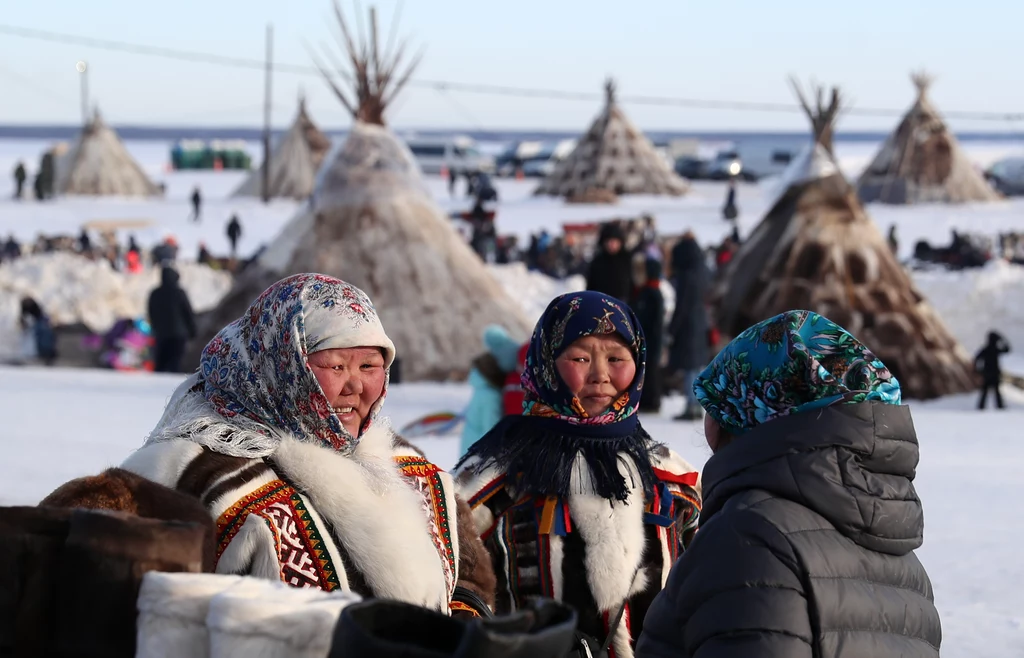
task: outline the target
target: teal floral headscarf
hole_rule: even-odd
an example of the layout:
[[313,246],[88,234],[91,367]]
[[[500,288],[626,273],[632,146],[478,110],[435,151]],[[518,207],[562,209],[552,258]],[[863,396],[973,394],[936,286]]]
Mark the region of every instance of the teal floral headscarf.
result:
[[802,310],[787,312],[753,325],[730,342],[694,381],[694,392],[701,405],[725,429],[734,433],[743,433],[775,418],[841,403],[851,403],[875,400],[890,404],[901,404],[901,393],[898,381],[871,351],[843,328],[819,314]]

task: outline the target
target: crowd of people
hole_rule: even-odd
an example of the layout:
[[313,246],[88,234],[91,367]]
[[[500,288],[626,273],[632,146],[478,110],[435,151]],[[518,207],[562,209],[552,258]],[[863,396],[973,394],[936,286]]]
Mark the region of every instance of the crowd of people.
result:
[[[40,515],[68,508],[100,508],[128,528],[151,522],[124,513],[207,525],[206,533],[147,536],[137,529],[130,546],[91,545],[94,572],[64,576],[106,581],[100,611],[119,609],[115,597],[130,596],[140,571],[106,566],[187,554],[183,543],[202,547],[203,570],[283,581],[296,587],[352,591],[367,602],[342,610],[331,656],[408,655],[478,655],[512,640],[532,656],[834,656],[937,656],[942,634],[928,575],[913,553],[923,542],[923,507],[912,485],[919,452],[910,408],[902,404],[899,383],[868,347],[822,315],[790,311],[749,327],[693,374],[691,387],[712,455],[702,473],[646,432],[638,415],[657,356],[634,305],[593,289],[553,298],[524,346],[493,334],[488,343],[499,371],[518,361],[520,405],[471,443],[449,476],[390,428],[383,406],[396,350],[367,295],[349,284],[321,274],[299,274],[274,284],[206,345],[199,368],[178,387],[144,445],[113,470],[64,484],[42,501]],[[688,258],[703,265],[703,252],[690,241],[673,256],[675,275],[699,278]],[[95,647],[135,628],[88,630],[77,640]],[[601,245],[605,260],[616,256],[617,235],[609,229]],[[40,532],[30,519],[21,525],[24,533]],[[477,654],[464,649],[473,636]]]

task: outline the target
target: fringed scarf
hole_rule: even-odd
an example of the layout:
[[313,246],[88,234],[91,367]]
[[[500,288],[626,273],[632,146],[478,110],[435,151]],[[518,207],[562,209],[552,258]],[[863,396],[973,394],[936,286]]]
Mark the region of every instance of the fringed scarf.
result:
[[[218,439],[202,432],[192,437],[218,453],[254,458],[272,453],[284,433],[303,441],[318,444],[343,454],[351,454],[360,438],[350,434],[341,424],[307,362],[308,354],[327,349],[357,347],[379,347],[384,351],[386,370],[395,358],[394,344],[386,335],[371,301],[363,291],[345,282],[320,274],[298,274],[276,282],[255,300],[242,317],[224,327],[203,350],[195,386],[216,413],[240,431]],[[387,391],[387,375],[384,390],[365,420],[359,436],[377,419]],[[246,437],[263,436],[267,441],[252,441]]]
[[[652,493],[656,482],[651,455],[656,445],[640,424],[636,414],[645,373],[646,346],[639,320],[624,303],[601,293],[588,291],[561,295],[552,301],[539,321],[532,336],[521,381],[525,396],[522,416],[508,416],[469,449],[456,468],[473,459],[475,470],[496,466],[509,475],[511,485],[521,494],[564,497],[570,495],[573,470],[577,464],[585,464],[589,469],[594,491],[608,500],[626,501],[631,488],[641,485],[646,493]],[[555,360],[575,341],[586,336],[619,334],[631,349],[636,365],[636,374],[630,387],[600,416],[588,417],[580,402],[558,374]],[[631,474],[629,483],[621,470],[639,477],[639,484]],[[631,461],[634,467],[618,468],[627,460]]]

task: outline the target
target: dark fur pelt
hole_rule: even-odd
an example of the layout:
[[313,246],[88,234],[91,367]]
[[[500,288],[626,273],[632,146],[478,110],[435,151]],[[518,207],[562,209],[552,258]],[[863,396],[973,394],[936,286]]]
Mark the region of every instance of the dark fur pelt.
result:
[[39,507],[80,508],[106,510],[122,512],[146,518],[170,521],[183,521],[196,523],[203,527],[203,572],[213,572],[215,565],[215,525],[207,509],[197,499],[154,482],[126,470],[118,468],[111,468],[96,476],[88,476],[69,481],[59,487],[40,502]]
[[459,538],[459,576],[457,584],[471,591],[481,598],[493,611],[497,581],[490,555],[476,531],[470,506],[461,498],[456,496],[458,534]]
[[568,496],[573,493],[571,479],[578,455],[582,454],[589,469],[595,492],[603,498],[627,501],[629,488],[637,486],[638,482],[632,481],[628,484],[618,468],[625,456],[632,460],[644,491],[648,494],[653,492],[656,480],[653,470],[652,453],[658,446],[637,421],[623,436],[602,436],[608,432],[601,426],[572,428],[572,433],[564,430],[564,421],[528,416],[508,416],[472,446],[456,467],[456,471],[470,458],[479,457],[478,468],[482,469],[492,464],[516,478],[514,487],[523,494]]

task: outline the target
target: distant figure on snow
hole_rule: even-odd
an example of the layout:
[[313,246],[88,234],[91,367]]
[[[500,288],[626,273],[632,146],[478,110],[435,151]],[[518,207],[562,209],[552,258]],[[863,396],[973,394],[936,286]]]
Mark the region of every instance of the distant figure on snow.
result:
[[38,359],[48,366],[52,366],[57,357],[56,338],[49,318],[36,301],[29,296],[21,299],[20,323],[23,331],[23,355],[27,361]]
[[891,224],[888,234],[888,243],[893,255],[898,255],[898,250],[899,244],[896,224]]
[[197,258],[197,262],[201,264],[210,265],[213,259],[210,253],[203,242],[199,242],[199,248]]
[[648,258],[645,262],[646,280],[643,286],[638,292],[633,307],[644,333],[647,343],[648,368],[644,387],[640,399],[640,410],[657,413],[660,409],[662,390],[662,369],[661,365],[664,341],[664,331],[666,310],[664,297],[660,287],[663,271],[662,262],[653,258]]
[[1000,355],[1010,352],[1010,347],[1007,341],[997,332],[992,331],[988,335],[988,342],[977,354],[975,360],[975,368],[982,376],[983,382],[978,407],[979,411],[985,408],[988,394],[990,389],[994,390],[996,405],[999,409],[1005,408],[1000,389],[1001,375],[1002,375],[999,361]]
[[193,212],[191,218],[194,222],[199,223],[201,219],[201,204],[202,200],[200,191],[198,187],[195,187],[191,196],[191,200],[193,208]]
[[19,161],[14,170],[15,189],[14,198],[18,200],[22,198],[24,184],[27,178],[27,174],[23,163]]
[[194,315],[187,294],[179,285],[179,274],[172,267],[164,267],[162,271],[162,284],[151,292],[148,302],[148,315],[155,342],[155,372],[179,372],[181,359],[185,348],[186,342],[196,336],[196,329]]
[[625,302],[630,302],[632,286],[632,269],[631,256],[624,248],[625,236],[623,230],[615,222],[602,225],[599,236],[599,248],[590,264],[586,279],[587,290],[600,292]]
[[237,244],[242,234],[242,228],[237,214],[233,214],[227,226],[226,231],[227,236],[231,245],[231,254],[232,258],[235,258],[237,254]]
[[91,239],[87,230],[83,228],[78,239],[79,249],[82,254],[89,254],[92,249]]
[[692,232],[687,231],[672,250],[671,261],[676,295],[675,308],[668,328],[671,344],[669,351],[669,370],[680,379],[687,403],[686,408],[675,420],[701,420],[702,412],[693,390],[693,382],[698,373],[709,361],[708,333],[709,325],[705,301],[710,283],[710,277],[703,253]]
[[736,178],[730,178],[728,184],[726,199],[723,209],[723,217],[726,221],[735,222],[738,216],[738,209],[736,203]]

